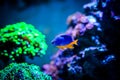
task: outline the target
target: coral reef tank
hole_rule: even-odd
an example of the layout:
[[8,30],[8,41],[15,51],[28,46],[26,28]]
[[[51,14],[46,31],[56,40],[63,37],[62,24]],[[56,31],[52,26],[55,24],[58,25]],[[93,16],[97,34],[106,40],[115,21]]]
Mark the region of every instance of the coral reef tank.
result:
[[0,80],[120,80],[120,23],[120,5],[119,0],[7,0],[0,0]]

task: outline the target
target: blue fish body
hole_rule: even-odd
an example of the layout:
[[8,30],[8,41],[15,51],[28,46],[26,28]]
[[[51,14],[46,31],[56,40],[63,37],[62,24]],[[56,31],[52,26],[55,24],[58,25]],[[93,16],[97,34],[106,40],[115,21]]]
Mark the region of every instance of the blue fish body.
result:
[[72,42],[73,40],[71,36],[70,35],[62,34],[63,35],[59,35],[55,37],[56,38],[52,40],[52,44],[56,46],[63,46],[68,44]]

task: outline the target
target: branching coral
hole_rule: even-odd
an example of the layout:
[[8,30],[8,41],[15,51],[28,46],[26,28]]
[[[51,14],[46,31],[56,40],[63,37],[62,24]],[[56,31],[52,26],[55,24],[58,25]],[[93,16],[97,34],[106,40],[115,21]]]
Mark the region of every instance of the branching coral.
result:
[[0,55],[2,55],[7,56],[13,60],[15,60],[16,55],[17,56],[21,56],[25,54],[25,55],[34,56],[38,55],[39,56],[44,55],[46,50],[47,50],[47,45],[45,41],[45,35],[42,34],[42,33],[35,29],[33,25],[24,23],[25,22],[19,22],[21,23],[11,24],[13,25],[8,25],[2,29],[0,31]]
[[6,67],[2,70],[0,72],[1,76],[0,74],[0,80],[52,80],[51,77],[40,71],[40,68],[38,66],[34,65],[33,64],[29,65],[26,63],[21,63],[19,64],[15,63],[11,63],[10,65]]

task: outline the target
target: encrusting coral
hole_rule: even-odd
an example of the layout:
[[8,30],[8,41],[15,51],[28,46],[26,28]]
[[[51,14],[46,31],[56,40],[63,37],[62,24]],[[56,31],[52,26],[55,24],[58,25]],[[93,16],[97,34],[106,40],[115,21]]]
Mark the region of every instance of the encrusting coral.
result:
[[26,63],[18,63],[20,64],[14,63],[12,63],[10,64],[2,70],[0,72],[0,80],[52,80],[51,77],[40,71],[40,68],[37,66],[32,64],[30,65]]

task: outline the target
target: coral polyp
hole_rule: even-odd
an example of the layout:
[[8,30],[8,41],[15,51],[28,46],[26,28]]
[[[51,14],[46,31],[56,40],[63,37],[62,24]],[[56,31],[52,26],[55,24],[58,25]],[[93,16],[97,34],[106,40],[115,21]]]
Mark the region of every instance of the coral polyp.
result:
[[8,25],[0,30],[0,56],[6,56],[13,60],[15,60],[15,57],[18,57],[24,55],[32,56],[32,57],[37,55],[40,56],[44,55],[47,49],[47,45],[45,39],[45,35],[44,35],[36,29],[35,28],[34,26],[30,24],[26,24],[25,22],[19,22],[19,23]]
[[1,76],[0,74],[0,80],[52,80],[51,77],[40,71],[40,68],[38,66],[34,65],[33,64],[29,65],[26,63],[22,63],[18,64],[16,63],[12,63],[6,67],[2,70],[0,72]]

